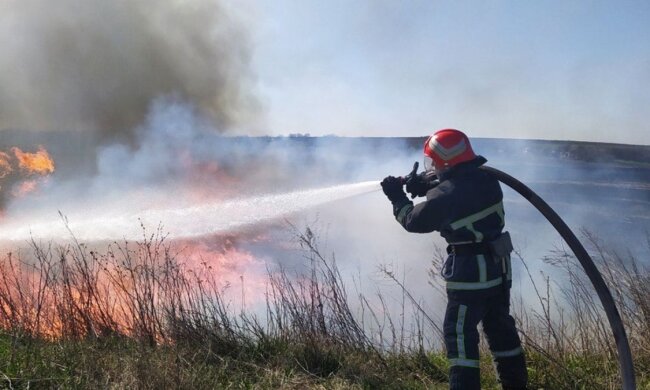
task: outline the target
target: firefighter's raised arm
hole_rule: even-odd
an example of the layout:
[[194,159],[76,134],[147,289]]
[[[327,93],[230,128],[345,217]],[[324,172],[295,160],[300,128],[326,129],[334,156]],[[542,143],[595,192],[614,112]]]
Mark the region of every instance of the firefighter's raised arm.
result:
[[446,209],[445,200],[444,196],[431,198],[415,205],[407,197],[403,189],[403,179],[391,176],[387,176],[381,183],[382,189],[392,204],[393,208],[393,213],[397,221],[409,232],[423,233],[427,233],[440,230]]

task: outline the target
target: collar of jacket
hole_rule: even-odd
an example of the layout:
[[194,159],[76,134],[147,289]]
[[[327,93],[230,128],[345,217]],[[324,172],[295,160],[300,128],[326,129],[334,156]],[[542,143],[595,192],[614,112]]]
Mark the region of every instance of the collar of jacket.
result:
[[439,181],[447,180],[451,178],[469,170],[475,169],[486,163],[487,159],[480,155],[475,158],[471,160],[457,164],[457,165],[446,170],[438,175]]

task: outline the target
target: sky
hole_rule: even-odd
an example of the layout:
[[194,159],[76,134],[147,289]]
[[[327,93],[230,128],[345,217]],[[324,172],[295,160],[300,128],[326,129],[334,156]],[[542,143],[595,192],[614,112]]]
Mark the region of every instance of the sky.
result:
[[594,141],[650,145],[650,1],[438,1],[330,0],[326,1],[252,0],[236,3],[235,11],[244,17],[252,43],[252,65],[263,110],[262,132],[273,134],[308,133],[313,135],[370,136],[420,136],[445,127],[461,128],[473,136]]
[[157,100],[171,97],[188,102],[221,133],[259,135],[305,134],[351,136],[425,136],[440,128],[460,128],[471,136],[571,140],[650,144],[650,0],[552,0],[536,1],[506,0],[477,1],[457,0],[156,0],[59,0],[54,8],[50,0],[0,0],[0,129],[93,131],[102,142],[137,139],[137,128],[143,125]]

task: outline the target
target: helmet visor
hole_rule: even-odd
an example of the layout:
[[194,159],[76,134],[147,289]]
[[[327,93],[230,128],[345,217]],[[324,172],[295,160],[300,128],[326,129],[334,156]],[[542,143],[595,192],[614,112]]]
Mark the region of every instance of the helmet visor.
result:
[[424,157],[423,166],[426,171],[431,171],[435,172],[435,167],[432,158],[426,155]]

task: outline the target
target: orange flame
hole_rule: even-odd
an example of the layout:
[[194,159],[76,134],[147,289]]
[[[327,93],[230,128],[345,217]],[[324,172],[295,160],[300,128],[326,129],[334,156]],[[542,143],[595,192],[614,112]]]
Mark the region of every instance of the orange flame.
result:
[[46,149],[40,146],[37,152],[33,153],[23,152],[19,147],[13,147],[12,150],[18,161],[20,169],[30,174],[38,174],[43,175],[53,173],[55,169],[54,163]]
[[210,242],[184,242],[162,248],[161,241],[138,243],[130,247],[117,247],[129,254],[129,260],[116,256],[109,245],[105,253],[84,252],[85,263],[78,263],[82,259],[66,253],[64,262],[43,253],[34,258],[14,257],[11,252],[0,258],[0,273],[4,281],[0,286],[0,330],[20,329],[30,334],[48,339],[83,336],[105,332],[140,337],[143,331],[151,333],[155,342],[162,343],[171,340],[169,331],[160,327],[161,314],[168,313],[167,309],[180,303],[192,306],[191,301],[205,296],[213,298],[217,295],[230,305],[245,309],[247,302],[254,305],[262,298],[266,289],[265,264],[247,251],[237,249],[228,238],[224,244],[214,245]]
[[7,153],[1,152],[0,153],[0,178],[2,178],[6,176],[13,171],[13,169],[10,162],[10,157]]
[[[20,197],[37,190],[40,183],[44,181],[44,177],[54,172],[55,168],[54,162],[47,151],[43,146],[39,146],[37,151],[32,153],[23,151],[18,147],[12,147],[10,153],[0,151],[0,208],[9,195],[16,197]],[[41,177],[34,179],[35,175]]]

